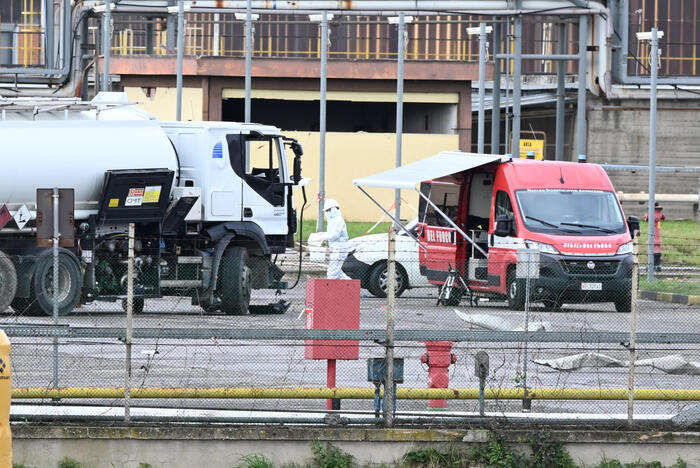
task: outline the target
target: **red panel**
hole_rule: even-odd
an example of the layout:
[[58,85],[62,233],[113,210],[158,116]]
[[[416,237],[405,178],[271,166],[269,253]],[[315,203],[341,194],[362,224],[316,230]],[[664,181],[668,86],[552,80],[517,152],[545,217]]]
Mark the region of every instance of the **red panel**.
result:
[[[359,329],[360,321],[360,280],[312,279],[307,282],[306,297],[306,329]],[[359,342],[348,340],[306,340],[305,357],[309,359],[334,359],[357,360],[359,356]]]

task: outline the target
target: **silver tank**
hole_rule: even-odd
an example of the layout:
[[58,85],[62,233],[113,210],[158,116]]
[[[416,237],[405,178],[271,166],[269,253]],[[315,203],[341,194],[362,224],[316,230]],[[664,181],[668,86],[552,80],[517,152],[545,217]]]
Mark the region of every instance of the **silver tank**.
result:
[[176,153],[166,134],[155,121],[109,121],[66,120],[60,121],[0,122],[0,204],[6,203],[12,212],[25,203],[35,217],[36,188],[75,188],[75,219],[84,219],[92,213],[96,213],[102,194],[105,171],[123,169],[167,168],[175,171],[177,177],[178,165]]

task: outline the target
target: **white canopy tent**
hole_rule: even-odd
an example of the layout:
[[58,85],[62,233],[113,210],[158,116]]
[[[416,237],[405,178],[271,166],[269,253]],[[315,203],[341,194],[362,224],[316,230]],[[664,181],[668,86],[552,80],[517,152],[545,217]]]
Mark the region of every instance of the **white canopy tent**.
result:
[[479,251],[486,256],[486,252],[478,245],[424,194],[420,191],[419,186],[421,182],[439,179],[447,176],[494,163],[500,163],[509,161],[510,157],[504,156],[461,152],[457,151],[444,151],[433,156],[389,170],[354,180],[353,184],[372,200],[383,212],[420,244],[419,240],[403,227],[400,221],[396,219],[373,198],[363,187],[369,187],[399,189],[413,189],[441,216],[458,232]]

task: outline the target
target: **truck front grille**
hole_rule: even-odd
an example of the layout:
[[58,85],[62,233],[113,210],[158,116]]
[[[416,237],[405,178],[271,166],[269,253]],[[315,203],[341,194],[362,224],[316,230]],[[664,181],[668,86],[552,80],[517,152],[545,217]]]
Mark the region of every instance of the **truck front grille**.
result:
[[586,276],[599,275],[612,275],[616,274],[620,264],[619,260],[597,260],[593,259],[589,260],[562,260],[562,266],[565,272],[574,275]]

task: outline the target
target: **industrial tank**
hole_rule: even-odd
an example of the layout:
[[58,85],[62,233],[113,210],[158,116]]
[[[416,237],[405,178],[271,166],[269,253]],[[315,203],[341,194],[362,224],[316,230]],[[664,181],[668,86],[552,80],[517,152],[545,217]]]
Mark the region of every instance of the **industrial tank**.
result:
[[166,168],[173,170],[178,175],[178,162],[176,153],[169,139],[156,121],[102,121],[67,120],[55,121],[0,122],[0,204],[6,203],[12,212],[25,203],[35,217],[36,188],[75,188],[75,219],[83,219],[97,211],[107,170],[131,169]]

